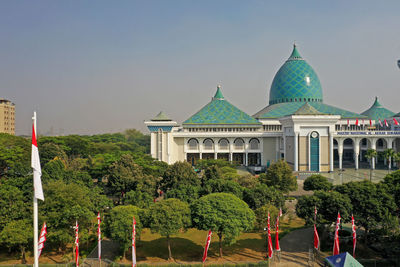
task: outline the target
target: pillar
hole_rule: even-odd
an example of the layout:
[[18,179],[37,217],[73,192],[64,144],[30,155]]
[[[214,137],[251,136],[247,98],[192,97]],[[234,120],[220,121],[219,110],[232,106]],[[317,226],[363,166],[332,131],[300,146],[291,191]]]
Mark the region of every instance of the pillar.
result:
[[214,153],[214,159],[217,159],[217,153]]
[[339,164],[339,168],[340,170],[343,169],[342,163],[343,161],[343,141],[344,140],[340,139],[338,141],[338,148]]
[[283,147],[284,159],[286,162],[286,137],[284,134],[283,139]]
[[245,166],[248,166],[248,152],[246,152],[245,155]]
[[202,154],[204,153],[200,152],[199,155],[199,159],[202,159]]
[[155,132],[151,132],[151,154],[152,158],[157,158],[157,152],[156,154],[157,147],[156,134]]
[[356,137],[353,141],[354,147],[354,153],[355,169],[358,170],[359,168],[359,154],[360,148],[359,150],[360,139],[359,141]]
[[[392,142],[393,144],[393,140],[392,138],[388,138],[387,140],[386,138],[387,148],[388,149],[392,149],[393,147]],[[390,166],[388,166],[389,170],[391,169],[392,161],[391,156],[389,159],[388,165]]]
[[333,172],[334,170],[334,163],[333,154],[334,150],[333,139],[333,133],[330,133],[329,136],[329,147],[330,151],[329,158],[330,168],[330,172]]
[[[370,139],[371,147],[372,150],[373,148],[376,152],[376,140],[377,139],[374,138]],[[371,158],[371,167],[374,171],[375,167],[376,158],[375,160],[375,158]]]
[[299,134],[300,133],[296,132],[294,138],[294,171],[298,171],[298,140]]

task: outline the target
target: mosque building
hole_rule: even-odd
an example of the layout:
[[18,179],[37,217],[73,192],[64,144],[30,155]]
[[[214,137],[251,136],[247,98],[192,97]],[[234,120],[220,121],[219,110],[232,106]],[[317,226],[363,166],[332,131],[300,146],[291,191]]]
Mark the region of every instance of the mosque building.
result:
[[[224,98],[220,85],[209,103],[180,125],[161,112],[154,118],[145,122],[151,134],[151,157],[171,164],[177,161],[187,161],[194,165],[200,159],[223,159],[243,165],[254,171],[264,171],[271,163],[283,159],[291,165],[294,171],[309,172],[331,172],[336,168],[359,168],[361,163],[368,164],[365,155],[367,150],[371,148],[381,152],[388,148],[400,151],[400,130],[396,118],[400,116],[382,106],[377,97],[371,107],[362,113],[357,113],[332,106],[324,103],[322,89],[318,76],[311,66],[301,57],[295,44],[292,53],[275,75],[270,90],[268,106],[251,116],[236,107]],[[378,157],[372,164],[373,169],[376,163],[383,164],[383,160]]]

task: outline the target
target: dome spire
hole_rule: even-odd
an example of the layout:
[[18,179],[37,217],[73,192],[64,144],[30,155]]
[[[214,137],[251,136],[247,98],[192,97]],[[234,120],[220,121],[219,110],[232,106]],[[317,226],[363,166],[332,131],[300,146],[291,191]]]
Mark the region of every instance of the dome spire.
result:
[[378,98],[376,95],[375,100],[373,106],[377,107],[381,107],[382,106],[378,100]]
[[224,97],[221,91],[221,85],[218,85],[217,87],[217,91],[213,98],[213,100],[224,100]]
[[297,46],[295,42],[294,42],[293,46],[293,50],[288,60],[302,60],[302,58],[297,49]]

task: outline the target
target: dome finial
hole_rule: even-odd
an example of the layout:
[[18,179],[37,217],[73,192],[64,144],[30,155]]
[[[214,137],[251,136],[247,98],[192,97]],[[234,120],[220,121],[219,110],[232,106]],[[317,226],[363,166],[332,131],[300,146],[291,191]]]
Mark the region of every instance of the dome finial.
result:
[[222,94],[221,89],[221,85],[217,85],[217,91],[213,98],[213,100],[224,100],[224,96]]
[[293,46],[293,50],[288,60],[302,60],[302,58],[297,49],[296,41],[294,41]]

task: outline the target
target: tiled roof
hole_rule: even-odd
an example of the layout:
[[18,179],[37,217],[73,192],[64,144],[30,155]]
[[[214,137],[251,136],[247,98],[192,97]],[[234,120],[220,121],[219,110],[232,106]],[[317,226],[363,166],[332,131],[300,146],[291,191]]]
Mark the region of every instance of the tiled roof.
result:
[[376,121],[380,119],[383,120],[383,119],[393,117],[394,114],[395,116],[395,113],[383,107],[379,102],[377,96],[372,106],[370,108],[360,114],[367,116],[369,119],[376,120]]

